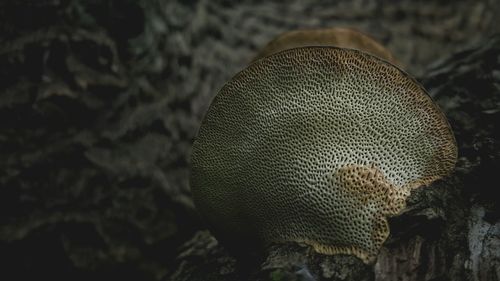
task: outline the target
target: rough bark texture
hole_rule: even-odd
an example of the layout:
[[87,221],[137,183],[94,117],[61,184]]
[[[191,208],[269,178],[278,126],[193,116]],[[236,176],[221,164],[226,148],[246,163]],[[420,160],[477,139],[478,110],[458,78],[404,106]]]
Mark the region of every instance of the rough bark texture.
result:
[[[382,1],[289,1],[285,4],[266,1],[234,1],[28,0],[0,2],[0,234],[0,272],[17,280],[60,278],[71,280],[131,279],[136,280],[498,280],[500,276],[500,209],[495,190],[496,173],[500,168],[500,39],[489,35],[500,31],[496,20],[500,7],[496,0],[446,2]],[[457,138],[460,158],[455,173],[446,179],[414,193],[404,214],[391,219],[391,235],[374,266],[366,266],[353,257],[317,255],[301,245],[275,246],[266,257],[237,260],[226,252],[198,221],[189,193],[188,172],[190,145],[209,102],[226,80],[245,66],[265,43],[280,33],[294,28],[345,26],[358,28],[382,42],[403,62],[407,71],[417,75],[448,116]]]

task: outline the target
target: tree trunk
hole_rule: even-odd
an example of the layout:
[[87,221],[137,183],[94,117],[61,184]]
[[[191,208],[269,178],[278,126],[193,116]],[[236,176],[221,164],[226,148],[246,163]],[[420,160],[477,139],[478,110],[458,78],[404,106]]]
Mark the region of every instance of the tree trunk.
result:
[[[500,6],[495,0],[416,3],[411,0],[393,2],[352,0],[329,3],[321,1],[292,1],[288,3],[252,0],[237,1],[113,0],[8,0],[0,2],[0,236],[0,273],[21,280],[45,279],[88,280],[130,279],[139,280],[500,280],[500,209],[495,190],[500,153],[498,120],[500,112],[500,38],[486,36],[500,31],[496,19]],[[294,29],[333,26],[355,27],[384,43],[404,65],[405,70],[417,76],[445,112],[454,130],[459,147],[459,162],[452,176],[413,192],[405,212],[390,220],[391,233],[374,266],[366,265],[354,257],[319,255],[300,245],[275,245],[265,257],[234,259],[203,227],[191,202],[188,181],[190,147],[204,113],[212,98],[226,81],[249,62],[266,42],[282,32]],[[467,51],[456,52],[474,43],[480,45]],[[447,58],[437,63],[435,58]]]

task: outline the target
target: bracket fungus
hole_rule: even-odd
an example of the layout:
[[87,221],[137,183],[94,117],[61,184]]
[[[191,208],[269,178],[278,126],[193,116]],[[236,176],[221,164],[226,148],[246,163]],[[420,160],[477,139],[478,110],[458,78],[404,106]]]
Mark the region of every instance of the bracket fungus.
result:
[[333,46],[341,48],[346,48],[359,50],[373,55],[383,59],[395,65],[400,66],[400,64],[389,50],[375,40],[371,37],[361,32],[351,28],[335,27],[331,28],[296,30],[286,32],[280,35],[268,43],[259,53],[254,60],[288,49],[310,46]]
[[407,74],[392,64],[373,55],[354,49],[321,46],[315,47],[310,46],[283,50],[258,59],[227,82],[211,103],[193,145],[191,169],[191,189],[196,206],[218,239],[244,245],[256,240],[263,245],[279,242],[295,242],[309,245],[317,252],[327,254],[353,254],[367,263],[374,262],[381,246],[389,234],[387,218],[401,212],[412,189],[427,185],[451,172],[456,162],[457,150],[454,136],[444,115],[420,85]]

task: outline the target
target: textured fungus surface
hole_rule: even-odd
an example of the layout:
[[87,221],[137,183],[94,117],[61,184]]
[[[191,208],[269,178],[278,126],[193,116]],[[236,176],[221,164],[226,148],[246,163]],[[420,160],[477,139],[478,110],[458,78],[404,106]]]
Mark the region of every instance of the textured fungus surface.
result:
[[367,262],[372,262],[389,233],[386,217],[397,214],[404,206],[405,199],[411,189],[426,184],[449,173],[456,160],[456,147],[452,132],[443,114],[419,85],[398,68],[377,58],[355,50],[321,47],[312,47],[287,50],[259,60],[238,74],[223,87],[210,106],[193,146],[191,185],[195,203],[218,238],[236,240],[245,245],[247,237],[255,237],[264,242],[294,241],[309,244],[318,252],[330,254],[344,253],[353,254]]
[[[326,231],[314,239],[306,242],[314,247],[318,252],[330,254],[341,253],[349,253],[354,254],[366,261],[371,261],[389,234],[389,229],[385,217],[398,214],[405,206],[405,199],[409,194],[409,188],[398,188],[388,181],[380,171],[375,166],[353,165],[346,165],[341,168],[331,177],[330,184],[335,200],[330,199],[330,214],[334,224],[326,226]],[[346,210],[351,210],[353,206],[357,207],[356,213],[346,213]],[[335,246],[337,245],[350,245],[348,246]]]

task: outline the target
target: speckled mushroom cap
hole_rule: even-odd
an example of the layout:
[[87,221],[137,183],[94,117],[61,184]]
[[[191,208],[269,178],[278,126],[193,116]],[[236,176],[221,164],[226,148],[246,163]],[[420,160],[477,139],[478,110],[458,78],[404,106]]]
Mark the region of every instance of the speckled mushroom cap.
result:
[[299,47],[322,46],[328,46],[353,49],[359,50],[376,56],[396,65],[401,66],[400,62],[398,62],[390,51],[371,37],[357,30],[351,28],[335,27],[330,28],[310,29],[289,31],[280,35],[267,44],[259,53],[255,60],[285,50]]
[[405,207],[405,200],[411,189],[428,184],[450,173],[456,161],[457,149],[451,129],[443,114],[419,84],[400,69],[371,55],[354,50],[328,47],[309,47],[286,50],[258,60],[239,73],[223,87],[213,101],[205,117],[193,146],[191,186],[196,206],[218,238],[244,244],[253,239],[265,243],[292,241],[310,245],[318,252],[328,254],[353,254],[367,262],[373,262],[379,250],[389,233],[386,217],[397,214]]

